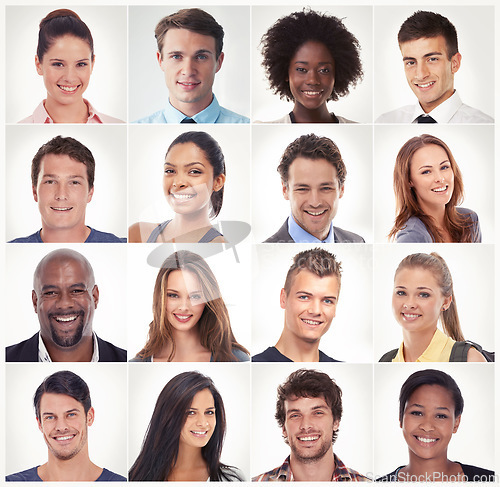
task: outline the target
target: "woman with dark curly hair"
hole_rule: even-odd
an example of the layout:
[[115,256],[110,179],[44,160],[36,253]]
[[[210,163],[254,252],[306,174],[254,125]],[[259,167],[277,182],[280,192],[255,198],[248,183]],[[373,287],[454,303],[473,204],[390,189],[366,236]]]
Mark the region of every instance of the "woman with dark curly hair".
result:
[[327,102],[349,94],[350,87],[354,86],[362,78],[363,74],[360,58],[360,47],[357,38],[347,30],[342,21],[336,17],[308,9],[280,18],[264,35],[261,41],[264,67],[272,89],[282,99],[294,102],[294,108],[288,115],[272,123],[351,123],[353,122],[328,111]]

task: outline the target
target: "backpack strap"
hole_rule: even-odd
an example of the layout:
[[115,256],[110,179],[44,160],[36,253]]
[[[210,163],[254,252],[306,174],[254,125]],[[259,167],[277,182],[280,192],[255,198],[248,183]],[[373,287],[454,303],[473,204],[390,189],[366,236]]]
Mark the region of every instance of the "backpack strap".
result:
[[460,341],[462,342],[457,342],[453,345],[449,360],[451,362],[467,362],[467,355],[470,348],[472,347],[474,348],[483,355],[487,362],[495,362],[495,356],[494,352],[490,352],[483,350],[481,346],[475,342],[469,341]]
[[379,362],[392,362],[392,361],[396,356],[397,354],[399,349],[394,349],[384,354],[379,360]]

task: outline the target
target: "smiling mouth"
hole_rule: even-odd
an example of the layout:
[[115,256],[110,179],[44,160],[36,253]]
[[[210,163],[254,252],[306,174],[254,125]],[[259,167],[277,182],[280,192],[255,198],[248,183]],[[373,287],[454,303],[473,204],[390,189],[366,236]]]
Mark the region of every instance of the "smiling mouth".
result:
[[319,216],[325,214],[327,210],[325,209],[318,211],[304,210],[306,214],[307,214],[314,217]]
[[193,315],[189,314],[188,315],[178,314],[173,313],[174,316],[179,322],[184,323],[190,320]]
[[315,441],[319,439],[319,435],[314,435],[312,436],[302,437],[298,437],[298,440],[302,442],[310,442]]
[[318,326],[322,324],[322,321],[307,319],[301,318],[301,321],[308,325],[313,326]]
[[439,440],[436,438],[427,438],[416,436],[414,437],[420,442],[428,444],[437,442]]
[[53,319],[59,323],[65,324],[70,323],[78,319],[79,315],[80,314],[71,314],[73,315],[53,316]]
[[437,193],[443,193],[447,191],[448,187],[448,185],[446,185],[441,187],[432,189],[431,191]]
[[202,83],[200,82],[179,82],[178,80],[177,84],[182,86],[183,87],[188,88],[192,88],[196,87]]
[[58,211],[68,211],[73,209],[73,207],[49,207],[53,210]]
[[204,438],[208,435],[208,431],[190,431],[195,437]]
[[173,198],[177,200],[184,201],[189,200],[195,197],[197,195],[194,193],[190,194],[182,193],[173,193],[171,192],[170,194]]
[[74,93],[81,85],[72,86],[56,85],[63,91],[69,93]]
[[430,81],[432,82],[422,83],[414,83],[415,85],[416,86],[422,89],[425,89],[430,87],[434,85],[435,83],[435,81]]
[[324,90],[317,91],[307,90],[301,90],[302,93],[307,96],[318,96],[323,94]]
[[415,320],[416,319],[420,317],[422,315],[418,314],[402,313],[400,314],[404,317],[403,318],[409,321]]
[[74,434],[72,435],[65,436],[53,437],[54,440],[59,442],[71,440],[77,435]]

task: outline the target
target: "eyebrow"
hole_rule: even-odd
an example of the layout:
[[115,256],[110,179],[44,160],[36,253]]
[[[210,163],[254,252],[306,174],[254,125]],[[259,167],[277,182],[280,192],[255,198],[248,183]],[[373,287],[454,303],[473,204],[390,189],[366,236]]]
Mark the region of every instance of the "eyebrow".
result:
[[[432,288],[431,288],[424,286],[421,286],[417,287],[417,290],[421,290],[425,289],[431,291],[432,291]],[[407,289],[406,286],[403,286],[399,285],[401,286],[396,286],[396,289]]]
[[[417,169],[420,170],[424,168],[431,168],[434,166],[427,164],[422,166],[421,166]],[[450,163],[449,159],[446,159],[439,163],[440,167],[442,164],[449,163]]]
[[[424,58],[438,55],[441,56],[444,54],[441,52],[429,52],[431,53],[427,53],[422,56]],[[403,56],[403,61],[408,60],[416,60],[416,58],[412,56],[405,56],[404,58]]]
[[[417,403],[416,403],[406,406],[409,407],[413,407],[424,408],[426,407]],[[450,409],[446,407],[441,406],[439,407],[434,408],[438,410],[443,410],[450,411]]]
[[[47,290],[54,289],[59,289],[59,286],[58,286],[51,284],[46,284],[48,285],[43,285],[41,289],[42,292]],[[84,283],[82,282],[80,283],[75,283],[69,286],[71,288],[82,288],[82,287],[86,288],[88,286]]]
[[[65,413],[65,414],[73,412],[79,412],[79,410],[78,408],[74,408],[63,412]],[[55,413],[51,412],[42,412],[42,416],[53,415],[55,415]]]
[[[190,411],[196,411],[200,410],[197,408],[191,407],[187,410]],[[205,411],[210,410],[214,410],[216,409],[214,405],[213,407],[209,407],[205,409]]]
[[[179,291],[173,288],[167,288],[167,292],[172,292],[179,293]],[[202,293],[202,292],[201,288],[200,290],[195,290],[190,292],[189,294],[198,293]]]
[[[54,61],[66,62],[66,60],[57,58],[51,58],[50,60],[51,62]],[[89,61],[89,58],[83,58],[78,60],[75,62],[88,61]]]
[[[194,161],[189,163],[184,164],[185,167],[190,167],[198,164],[204,167],[206,166],[201,162],[199,161]],[[177,165],[167,161],[164,164],[164,166],[168,166],[167,165],[175,167]]]
[[[212,51],[208,49],[200,49],[195,52],[194,55],[203,54],[213,54],[213,51]],[[187,54],[183,51],[178,50],[174,50],[167,53],[167,55],[184,55]]]
[[[316,64],[322,65],[329,64],[329,65],[333,65],[333,63],[328,61],[321,61]],[[295,61],[295,64],[310,64],[309,61],[303,61],[297,60],[299,61]]]
[[[313,296],[313,294],[307,291],[302,291],[300,290],[296,292],[296,295],[302,294],[301,295]],[[322,300],[323,299],[328,299],[337,300],[337,297],[335,296],[323,296]]]

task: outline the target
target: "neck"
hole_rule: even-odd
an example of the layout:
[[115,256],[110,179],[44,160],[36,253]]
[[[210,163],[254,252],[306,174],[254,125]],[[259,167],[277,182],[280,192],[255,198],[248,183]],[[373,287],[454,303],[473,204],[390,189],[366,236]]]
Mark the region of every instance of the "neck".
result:
[[[179,362],[185,362],[210,361],[210,351],[203,347],[201,344],[199,333],[198,333],[197,325],[190,330],[181,332],[177,330],[173,330],[173,338],[175,342],[175,352],[172,361]],[[173,344],[169,341],[163,348],[160,353],[154,356],[154,360],[161,361],[167,360],[173,348]]]
[[290,359],[295,362],[319,362],[319,340],[312,342],[307,342],[298,338],[294,335],[287,333],[286,327],[285,327],[275,347],[279,350],[278,351]]
[[42,222],[42,229],[40,233],[41,238],[44,243],[82,243],[86,241],[92,230],[83,223],[77,227],[69,229],[51,229],[43,226]]
[[292,451],[290,458],[290,465],[293,475],[295,481],[331,481],[335,467],[335,460],[332,451],[328,450],[324,456],[316,461],[304,462],[297,458]]
[[55,123],[86,123],[89,116],[89,110],[87,105],[82,98],[74,101],[76,102],[66,105],[62,105],[49,96],[47,98],[44,102],[45,109],[51,118]]
[[173,99],[169,97],[170,104],[179,111],[188,117],[192,117],[199,113],[208,107],[212,103],[213,99],[213,93],[210,93],[210,95],[202,100],[192,103],[186,103]]
[[315,109],[306,109],[302,104],[295,103],[293,110],[294,117],[297,123],[332,123],[332,117],[328,110],[326,103]]
[[403,329],[403,346],[405,362],[415,362],[423,353],[429,345],[437,329],[437,322],[435,328],[416,332],[411,332]]
[[43,481],[95,481],[101,474],[103,469],[91,462],[88,453],[88,446],[86,445],[79,453],[72,458],[67,460],[62,460],[57,458],[49,452],[48,462],[38,467],[37,473],[41,477]]
[[61,347],[57,346],[50,340],[42,337],[45,346],[53,362],[90,362],[93,354],[93,335],[84,336],[76,346],[72,347],[68,347],[68,350]]
[[409,464],[400,471],[404,476],[405,474],[410,482],[412,478],[417,478],[417,481],[425,481],[428,479],[434,481],[445,481],[453,475],[456,475],[458,464],[454,463],[447,459],[447,452],[445,451],[443,455],[437,458],[425,459],[418,457],[410,451],[410,457]]
[[437,107],[452,96],[455,92],[455,90],[453,87],[445,93],[439,100],[426,104],[419,103],[421,107],[426,114],[428,114]]

